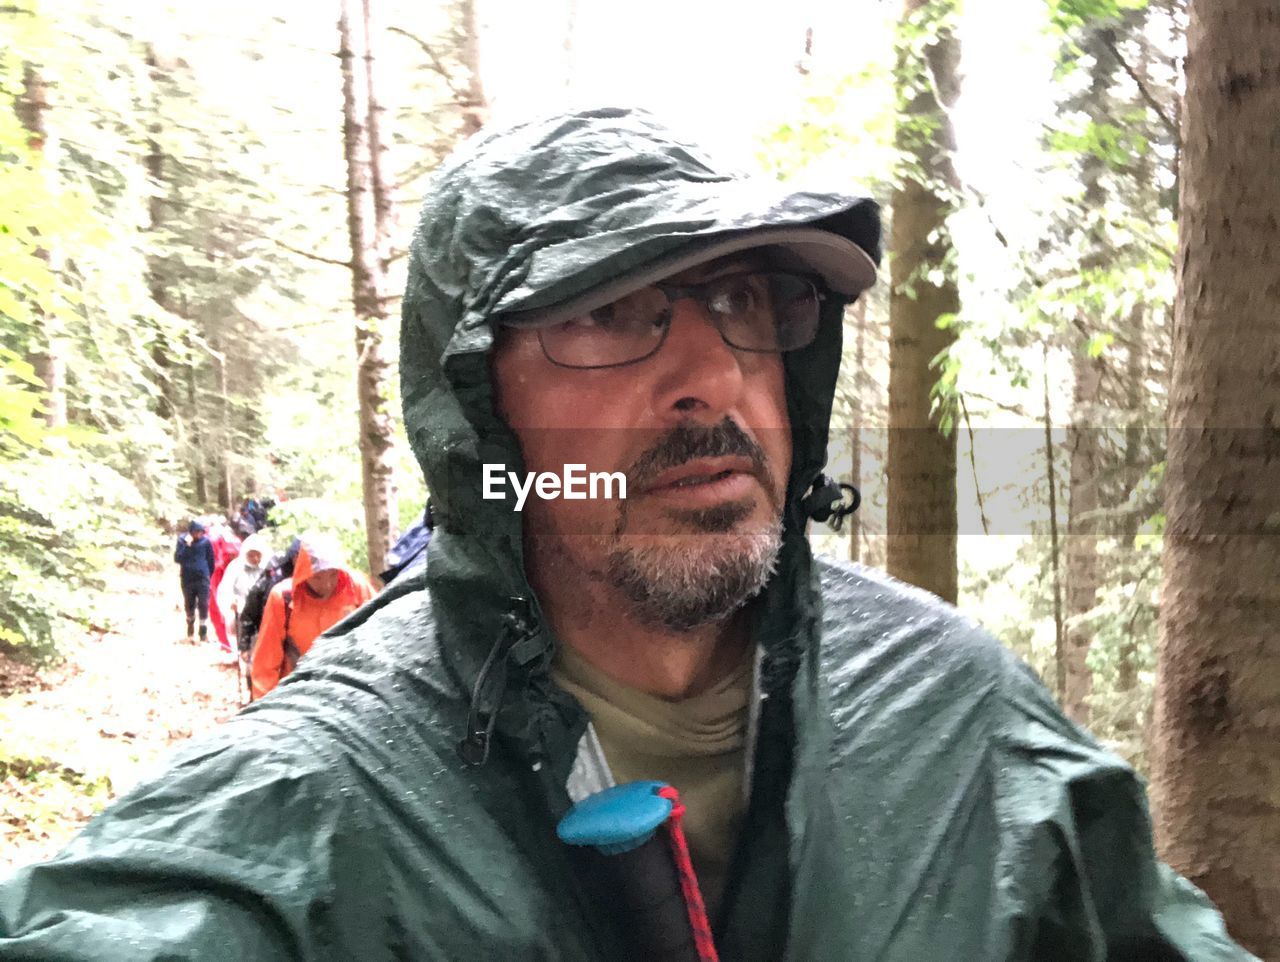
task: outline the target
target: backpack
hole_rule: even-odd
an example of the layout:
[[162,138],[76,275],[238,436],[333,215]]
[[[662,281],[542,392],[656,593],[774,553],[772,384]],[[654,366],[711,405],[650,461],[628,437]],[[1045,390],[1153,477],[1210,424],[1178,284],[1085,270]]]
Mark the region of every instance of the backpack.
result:
[[417,522],[403,533],[388,553],[387,558],[388,568],[379,575],[384,586],[403,574],[410,574],[426,566],[426,554],[434,529],[433,505],[428,501],[421,521]]
[[284,633],[282,645],[286,668],[284,674],[292,673],[301,655],[300,651],[290,634],[290,626],[292,607],[292,590],[288,589],[283,592],[284,612]]

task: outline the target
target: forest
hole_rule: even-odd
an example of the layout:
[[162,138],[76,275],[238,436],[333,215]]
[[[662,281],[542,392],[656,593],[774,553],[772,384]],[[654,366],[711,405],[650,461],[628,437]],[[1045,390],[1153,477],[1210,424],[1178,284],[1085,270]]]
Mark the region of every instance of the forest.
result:
[[[1268,0],[1042,0],[1012,6],[995,0],[861,0],[775,11],[753,26],[711,0],[671,37],[682,8],[663,2],[634,36],[607,2],[331,0],[321,4],[109,4],[97,0],[13,0],[0,6],[0,750],[2,848],[37,836],[55,848],[132,778],[140,748],[119,771],[65,754],[90,714],[52,738],[27,712],[78,673],[89,645],[130,634],[138,651],[172,647],[181,630],[172,544],[193,516],[235,516],[245,498],[271,498],[275,542],[312,529],[335,535],[353,568],[377,577],[398,537],[422,516],[429,495],[405,435],[398,382],[399,316],[410,234],[434,170],[456,145],[492,124],[579,103],[630,102],[676,116],[744,167],[796,184],[819,182],[876,198],[884,209],[886,254],[877,285],[848,310],[828,470],[861,491],[861,508],[837,529],[811,528],[814,551],[877,568],[959,605],[1034,668],[1068,715],[1147,778],[1159,855],[1211,896],[1236,940],[1263,959],[1280,960],[1280,179],[1280,16]],[[230,714],[233,683],[206,660],[180,667],[222,688],[184,723],[141,719],[162,728],[154,752]],[[656,78],[652,45],[687,75]],[[142,593],[155,620],[128,610]]]

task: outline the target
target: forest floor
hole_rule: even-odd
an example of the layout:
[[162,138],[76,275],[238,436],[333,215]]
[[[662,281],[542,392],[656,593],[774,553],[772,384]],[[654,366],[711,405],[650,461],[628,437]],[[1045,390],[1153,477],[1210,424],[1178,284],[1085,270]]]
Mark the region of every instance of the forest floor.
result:
[[109,575],[110,610],[103,619],[111,628],[86,634],[63,648],[64,662],[40,673],[0,657],[0,872],[52,856],[106,803],[131,787],[175,745],[226,720],[239,708],[235,667],[219,665],[217,643],[187,643],[177,579],[157,571],[118,569]]

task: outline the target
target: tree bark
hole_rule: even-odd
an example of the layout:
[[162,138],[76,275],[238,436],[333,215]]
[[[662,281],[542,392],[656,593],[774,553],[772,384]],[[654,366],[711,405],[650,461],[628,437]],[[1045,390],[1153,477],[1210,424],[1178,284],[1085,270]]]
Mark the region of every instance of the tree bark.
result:
[[1280,959],[1280,632],[1280,520],[1280,239],[1280,140],[1275,134],[1280,112],[1280,9],[1273,0],[1191,0],[1190,9],[1180,199],[1180,264],[1170,405],[1160,655],[1157,681],[1153,782],[1157,835],[1165,858],[1215,900],[1235,937],[1263,959]]
[[954,326],[939,329],[937,319],[960,311],[954,248],[947,226],[958,183],[951,161],[956,142],[947,109],[959,94],[959,44],[948,22],[955,14],[954,0],[904,0],[903,29],[930,31],[922,55],[911,52],[919,46],[906,41],[899,45],[898,79],[901,114],[895,140],[907,159],[892,198],[891,254],[887,552],[888,572],[955,603],[957,596],[956,436],[954,430],[943,432],[930,395],[936,379],[932,361],[955,341]]
[[394,535],[396,499],[393,464],[393,423],[388,401],[391,368],[381,333],[387,321],[387,275],[390,198],[382,169],[384,151],[378,103],[372,87],[376,72],[370,32],[376,0],[342,0],[339,25],[343,99],[344,154],[347,168],[347,203],[357,364],[357,392],[364,507],[369,571],[375,576],[384,569]]

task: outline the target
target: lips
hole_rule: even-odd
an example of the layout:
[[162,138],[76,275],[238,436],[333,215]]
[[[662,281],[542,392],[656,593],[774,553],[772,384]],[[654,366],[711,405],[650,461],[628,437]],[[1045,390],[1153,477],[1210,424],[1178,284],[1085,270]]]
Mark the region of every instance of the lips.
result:
[[650,482],[641,487],[643,493],[679,492],[719,484],[743,476],[754,478],[756,474],[755,466],[751,459],[743,457],[720,457],[696,459],[662,472]]

